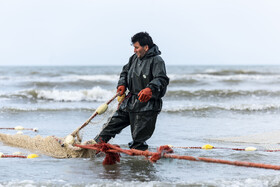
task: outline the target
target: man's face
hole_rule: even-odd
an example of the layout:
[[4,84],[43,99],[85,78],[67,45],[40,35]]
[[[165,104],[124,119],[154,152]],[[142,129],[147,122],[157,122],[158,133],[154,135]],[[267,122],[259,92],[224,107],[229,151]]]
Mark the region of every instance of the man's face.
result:
[[138,43],[140,42],[136,42],[133,44],[134,48],[134,53],[138,56],[136,57],[141,58],[145,55],[149,48],[148,45],[146,45],[143,47]]

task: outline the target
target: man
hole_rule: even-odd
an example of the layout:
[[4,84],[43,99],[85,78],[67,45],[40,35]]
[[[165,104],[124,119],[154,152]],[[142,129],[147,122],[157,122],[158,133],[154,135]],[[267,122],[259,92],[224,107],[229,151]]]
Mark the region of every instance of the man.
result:
[[162,58],[159,56],[161,53],[156,45],[154,44],[152,39],[147,32],[141,32],[134,35],[131,39],[134,49],[135,54],[131,56],[128,63],[123,68],[118,83],[117,90],[122,96],[128,88],[129,93],[116,112],[109,121],[103,128],[99,135],[96,136],[94,140],[97,142],[107,142],[123,129],[129,125],[131,126],[131,132],[133,141],[129,143],[129,147],[134,149],[145,150],[149,148],[146,142],[152,135],[154,131],[157,117],[162,107],[162,102],[161,98],[165,95],[166,89],[169,83],[169,79],[166,74],[165,64]]

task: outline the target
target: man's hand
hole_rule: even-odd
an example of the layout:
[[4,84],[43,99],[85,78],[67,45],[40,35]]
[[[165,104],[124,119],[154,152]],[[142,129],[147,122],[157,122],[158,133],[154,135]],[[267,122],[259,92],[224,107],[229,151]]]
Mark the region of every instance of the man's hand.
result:
[[139,98],[137,99],[141,102],[146,102],[151,99],[152,95],[152,90],[150,88],[146,88],[142,90],[141,90],[138,95]]
[[120,85],[119,87],[118,85],[117,92],[118,93],[120,93],[120,95],[123,95],[126,89],[124,85]]

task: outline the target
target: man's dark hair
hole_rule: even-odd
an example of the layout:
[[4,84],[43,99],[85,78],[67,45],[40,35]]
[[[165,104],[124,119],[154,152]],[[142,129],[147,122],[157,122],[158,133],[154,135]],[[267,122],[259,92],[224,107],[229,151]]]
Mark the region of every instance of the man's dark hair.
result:
[[154,45],[153,41],[150,35],[146,32],[140,32],[136,34],[131,38],[131,41],[133,44],[137,42],[139,42],[139,43],[143,48],[145,45],[149,45],[148,46],[150,50]]

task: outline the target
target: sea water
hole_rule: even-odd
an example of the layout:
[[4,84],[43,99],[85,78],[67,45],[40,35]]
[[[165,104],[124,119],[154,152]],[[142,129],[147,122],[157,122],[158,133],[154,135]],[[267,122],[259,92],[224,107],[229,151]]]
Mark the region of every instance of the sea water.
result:
[[[162,110],[158,117],[155,131],[151,139],[147,141],[152,152],[162,145],[172,145],[178,147],[202,146],[208,144],[219,147],[236,148],[244,148],[253,145],[233,145],[221,142],[212,142],[208,139],[233,136],[244,136],[259,133],[271,132],[280,129],[280,66],[167,66],[167,73],[170,79]],[[4,158],[0,159],[0,186],[130,186],[253,186],[280,186],[280,171],[203,162],[182,160],[160,159],[155,163],[151,163],[142,157],[134,157],[121,154],[121,162],[107,167],[102,164],[105,155],[100,155],[93,159],[74,158],[70,159],[58,159],[43,155],[35,159]],[[22,126],[28,128],[38,128],[40,132],[22,131],[31,137],[38,135],[64,137],[72,132],[86,121],[99,105],[105,102],[115,94],[117,83],[122,67],[103,66],[27,67],[13,66],[9,67],[0,67],[0,127],[9,127]],[[236,151],[229,149],[214,149],[210,150],[174,148],[174,154],[221,159],[233,161],[244,161],[280,165],[280,152],[248,151]],[[128,148],[127,143],[131,141],[129,126],[109,142],[120,145],[124,149]],[[0,143],[0,152],[7,154],[20,151],[27,154],[34,153],[26,150]],[[92,124],[93,128],[86,135],[92,138],[102,129],[102,123]],[[0,133],[15,134],[17,131],[5,130],[0,130]],[[110,112],[115,111],[111,107]]]

